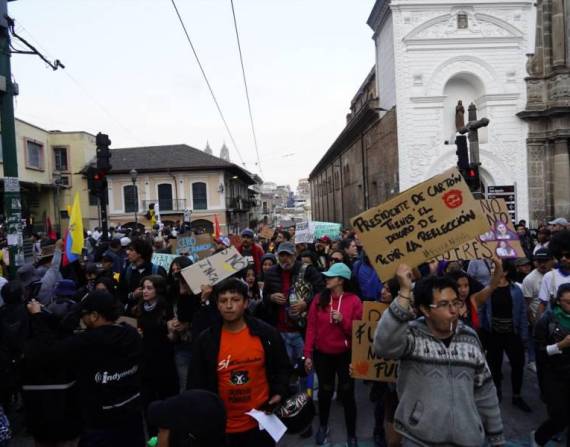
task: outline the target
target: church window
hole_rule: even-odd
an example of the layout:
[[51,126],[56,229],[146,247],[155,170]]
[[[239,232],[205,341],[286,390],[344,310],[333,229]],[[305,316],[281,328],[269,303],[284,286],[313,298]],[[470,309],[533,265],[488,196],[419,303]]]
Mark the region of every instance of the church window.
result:
[[468,27],[468,17],[466,13],[459,13],[457,17],[457,25],[458,29],[467,29]]

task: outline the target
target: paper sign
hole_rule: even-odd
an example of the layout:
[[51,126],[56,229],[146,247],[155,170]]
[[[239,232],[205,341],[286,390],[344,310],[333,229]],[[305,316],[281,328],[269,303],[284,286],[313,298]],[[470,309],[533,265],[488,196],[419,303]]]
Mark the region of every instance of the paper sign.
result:
[[213,242],[210,234],[199,234],[201,235],[196,235],[181,237],[177,238],[176,251],[179,254],[189,254],[201,259],[205,258],[211,255],[213,251]]
[[326,222],[313,221],[309,224],[312,228],[314,240],[316,240],[326,236],[333,240],[337,240],[340,239],[341,231],[341,224],[339,223]]
[[399,264],[405,263],[413,268],[472,239],[487,230],[488,226],[479,205],[472,195],[464,179],[455,167],[407,190],[386,202],[353,218],[351,222],[380,278],[385,282],[393,277]]
[[287,430],[286,426],[283,423],[275,414],[266,414],[265,412],[253,409],[246,413],[256,420],[258,423],[260,430],[266,430],[269,435],[273,438],[276,443],[283,437]]
[[296,224],[295,233],[295,244],[308,243],[312,243],[314,240],[314,236],[312,232],[308,221],[304,221]]
[[352,377],[360,379],[381,381],[388,382],[395,382],[397,378],[398,362],[394,360],[387,360],[380,357],[374,352],[373,339],[378,322],[363,321],[357,320],[353,321],[352,344]]
[[259,237],[262,239],[272,240],[274,233],[274,229],[273,229],[268,226],[263,226],[259,234]]
[[247,260],[237,251],[235,247],[231,247],[214,255],[199,261],[192,265],[181,270],[181,274],[193,292],[196,294],[201,293],[201,285],[214,285],[240,271],[248,266]]
[[479,201],[481,210],[485,217],[487,222],[487,231],[479,236],[435,258],[435,259],[449,261],[479,259],[490,259],[495,255],[501,258],[510,258],[525,257],[526,255],[523,250],[516,232],[512,223],[507,205],[504,199],[494,198]]
[[174,259],[178,257],[179,255],[168,254],[154,253],[153,253],[151,261],[153,263],[162,267],[168,272],[172,263]]
[[363,315],[362,319],[365,321],[374,322],[378,322],[380,319],[383,312],[388,308],[388,304],[379,302],[371,301],[363,301]]

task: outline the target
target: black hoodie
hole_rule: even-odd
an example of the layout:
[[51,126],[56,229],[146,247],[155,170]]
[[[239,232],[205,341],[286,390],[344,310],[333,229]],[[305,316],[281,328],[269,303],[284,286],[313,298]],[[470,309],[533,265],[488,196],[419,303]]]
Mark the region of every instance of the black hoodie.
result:
[[33,336],[42,341],[41,347],[38,343],[35,347],[45,355],[50,356],[54,362],[68,361],[76,370],[77,381],[85,426],[89,429],[100,429],[117,427],[140,412],[141,406],[140,392],[141,388],[140,367],[142,352],[142,340],[136,329],[125,324],[111,324],[88,330],[71,336],[63,340],[56,340],[47,323],[44,315],[38,314],[32,316]]

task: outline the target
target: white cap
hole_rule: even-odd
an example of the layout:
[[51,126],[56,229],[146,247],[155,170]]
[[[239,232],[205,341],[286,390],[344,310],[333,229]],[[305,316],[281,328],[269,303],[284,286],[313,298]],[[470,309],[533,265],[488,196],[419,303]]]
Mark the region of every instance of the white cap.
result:
[[122,237],[120,240],[121,245],[122,247],[126,247],[131,243],[131,239],[127,237]]

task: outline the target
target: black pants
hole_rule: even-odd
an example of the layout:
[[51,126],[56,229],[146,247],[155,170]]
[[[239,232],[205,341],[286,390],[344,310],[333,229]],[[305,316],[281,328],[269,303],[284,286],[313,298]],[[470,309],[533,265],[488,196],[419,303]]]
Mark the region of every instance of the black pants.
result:
[[486,333],[484,337],[487,351],[487,360],[497,391],[501,393],[503,352],[507,354],[511,368],[511,378],[513,395],[520,395],[522,386],[525,358],[524,347],[520,336],[513,333],[507,334]]
[[145,447],[145,438],[143,420],[142,415],[137,414],[133,414],[129,420],[123,421],[119,427],[104,429],[86,429],[81,436],[79,443],[79,447]]
[[[545,445],[552,437],[566,428],[570,429],[570,378],[553,373],[547,365],[543,371],[543,391],[548,411],[549,419],[546,421],[536,430],[535,437],[536,442],[541,445]],[[570,446],[570,431],[567,431],[566,446]]]
[[328,423],[333,392],[335,388],[335,377],[338,377],[338,389],[341,393],[341,399],[343,404],[347,436],[355,436],[356,430],[356,418],[357,414],[354,390],[354,381],[349,375],[349,365],[351,361],[351,351],[340,354],[326,354],[315,351],[314,360],[315,368],[319,383],[318,396],[318,401],[320,422],[321,426],[327,426]]
[[275,447],[276,443],[265,430],[261,431],[257,427],[253,429],[245,432],[237,433],[231,433],[227,435],[227,447]]

